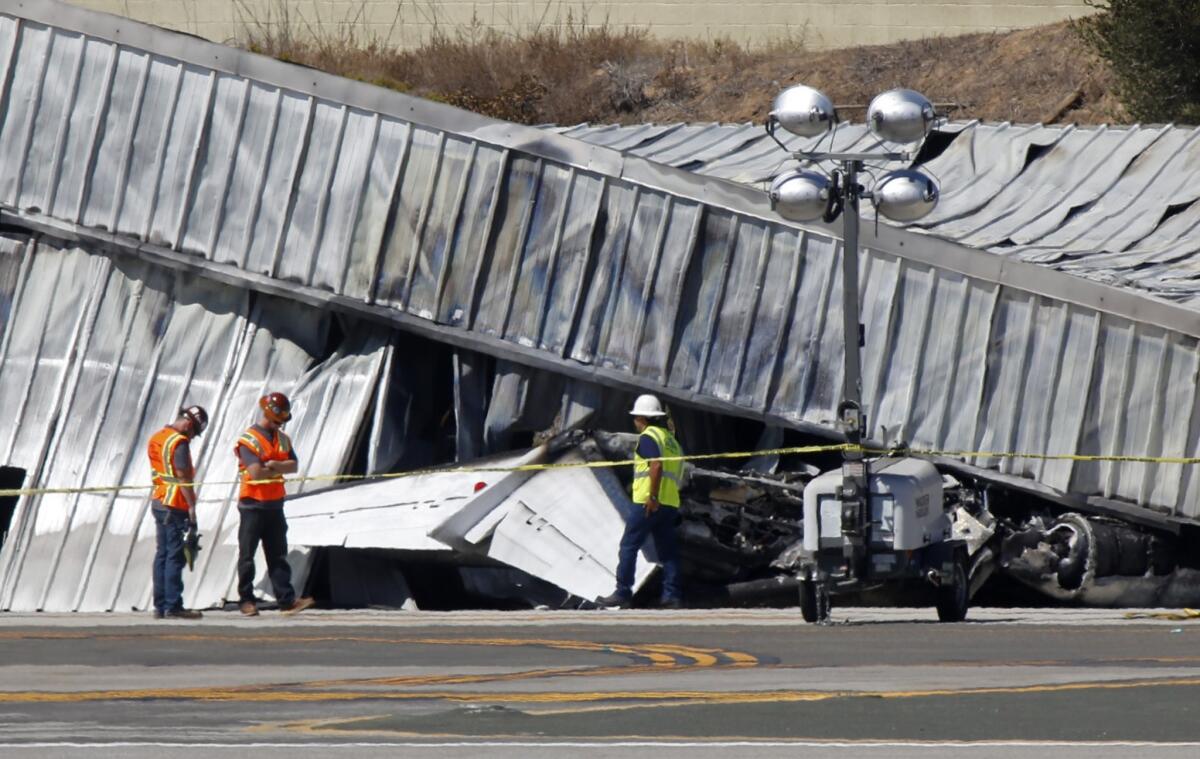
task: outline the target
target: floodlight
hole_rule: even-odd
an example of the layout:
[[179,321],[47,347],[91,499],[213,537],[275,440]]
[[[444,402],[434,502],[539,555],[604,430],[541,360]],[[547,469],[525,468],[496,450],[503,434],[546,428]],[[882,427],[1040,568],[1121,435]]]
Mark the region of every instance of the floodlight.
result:
[[783,218],[798,222],[811,222],[822,218],[829,208],[831,201],[831,184],[829,178],[818,172],[795,170],[778,176],[773,180],[769,193],[772,208]]
[[935,208],[939,199],[939,189],[933,179],[918,171],[912,170],[897,170],[886,175],[874,186],[871,199],[878,212],[889,219],[900,222],[913,222],[925,216]]
[[832,101],[818,90],[802,85],[796,85],[785,90],[777,96],[773,104],[770,117],[787,131],[798,136],[810,138],[819,136],[828,131],[836,120],[836,114]]
[[868,107],[867,120],[872,131],[883,140],[895,143],[913,143],[924,139],[931,129],[936,116],[932,103],[920,93],[909,89],[895,89],[880,94],[873,99]]

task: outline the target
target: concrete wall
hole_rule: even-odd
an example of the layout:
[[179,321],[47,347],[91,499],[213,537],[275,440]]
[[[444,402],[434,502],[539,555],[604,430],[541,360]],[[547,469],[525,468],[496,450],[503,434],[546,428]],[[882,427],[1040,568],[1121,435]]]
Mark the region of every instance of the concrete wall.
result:
[[933,35],[953,35],[982,31],[1000,31],[1055,22],[1090,12],[1083,0],[1022,0],[1014,3],[991,0],[828,0],[824,2],[789,0],[339,0],[69,0],[75,4],[189,32],[221,42],[242,36],[246,24],[276,24],[288,17],[296,30],[336,31],[351,25],[357,32],[404,46],[419,44],[436,27],[451,30],[474,22],[504,31],[523,31],[540,24],[560,24],[572,19],[593,25],[644,26],[660,37],[677,38],[731,37],[739,41],[756,43],[801,38],[811,48],[835,48],[863,44],[876,44]]

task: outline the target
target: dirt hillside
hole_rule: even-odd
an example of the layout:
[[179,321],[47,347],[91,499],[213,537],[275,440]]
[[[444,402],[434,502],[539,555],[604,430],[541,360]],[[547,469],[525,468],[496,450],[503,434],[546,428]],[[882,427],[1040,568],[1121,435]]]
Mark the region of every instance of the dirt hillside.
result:
[[[246,48],[522,123],[762,122],[774,95],[782,88],[799,81],[822,89],[840,106],[864,105],[872,95],[897,85],[924,91],[950,117],[1023,122],[1126,123],[1129,119],[1112,93],[1110,71],[1077,37],[1066,22],[1001,34],[974,34],[816,53],[806,50],[802,39],[784,41],[756,50],[725,41],[667,43],[637,30],[558,28],[518,35],[481,32],[436,37],[420,50],[400,51],[349,36],[301,43],[299,35],[246,35]],[[851,108],[844,113],[853,120],[862,117]]]
[[764,121],[772,96],[783,86],[801,82],[825,91],[837,104],[866,104],[874,94],[899,85],[919,90],[938,103],[957,103],[945,112],[956,118],[977,118],[990,121],[1106,123],[1124,122],[1129,119],[1112,93],[1109,69],[1077,39],[1065,23],[1002,34],[976,34],[839,50],[826,55],[798,53],[784,58],[773,56],[756,61],[742,71],[696,73],[699,86],[694,97],[678,102],[659,102],[648,107],[636,120],[657,121],[691,120]]

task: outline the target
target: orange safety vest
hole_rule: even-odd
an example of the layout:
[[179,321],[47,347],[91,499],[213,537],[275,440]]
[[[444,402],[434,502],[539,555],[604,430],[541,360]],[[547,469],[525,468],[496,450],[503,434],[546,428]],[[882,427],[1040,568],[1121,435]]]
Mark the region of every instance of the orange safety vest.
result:
[[265,502],[282,500],[286,494],[283,476],[279,475],[271,478],[269,482],[255,481],[242,463],[237,447],[244,446],[258,457],[261,462],[290,460],[291,444],[289,437],[281,431],[277,431],[274,440],[268,439],[251,426],[238,440],[234,453],[237,458],[241,479],[239,498]]
[[170,508],[187,511],[188,504],[184,494],[185,489],[181,477],[191,477],[192,472],[176,472],[174,465],[174,458],[178,445],[187,441],[187,437],[173,428],[168,426],[153,435],[148,443],[148,453],[152,470],[153,488],[152,498]]

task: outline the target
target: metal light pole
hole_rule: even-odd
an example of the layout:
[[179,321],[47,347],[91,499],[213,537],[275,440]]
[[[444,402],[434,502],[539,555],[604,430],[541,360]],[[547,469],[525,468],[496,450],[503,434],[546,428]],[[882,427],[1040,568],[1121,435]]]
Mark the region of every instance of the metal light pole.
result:
[[858,247],[860,195],[857,179],[861,163],[853,158],[844,158],[842,162],[842,193],[843,245],[842,266],[844,361],[843,399],[838,408],[838,417],[843,426],[850,448],[843,451],[842,507],[843,549],[848,576],[864,578],[867,570],[866,554],[870,544],[869,485],[868,464],[861,451],[863,432],[861,354],[864,338],[860,315],[858,263]]
[[[818,164],[828,161],[841,164],[831,177],[814,171],[794,170],[774,178],[769,192],[773,209],[786,219],[803,222],[833,221],[840,215],[843,221],[842,290],[844,365],[842,398],[836,413],[849,447],[843,451],[842,482],[839,493],[846,580],[869,579],[872,513],[869,497],[869,463],[861,450],[867,419],[862,407],[861,351],[865,342],[860,316],[858,263],[858,246],[861,199],[871,199],[879,213],[896,220],[911,221],[927,214],[937,204],[938,188],[930,178],[916,171],[900,170],[889,173],[869,191],[858,183],[866,161],[910,161],[915,152],[824,153],[787,151],[797,160]],[[921,94],[908,90],[892,90],[876,97],[867,110],[871,130],[885,142],[912,143],[925,139],[935,119],[932,105]],[[801,137],[816,138],[830,130],[838,119],[831,101],[820,92],[802,85],[787,89],[776,98],[767,126],[768,134],[787,150],[774,134],[776,125]]]

